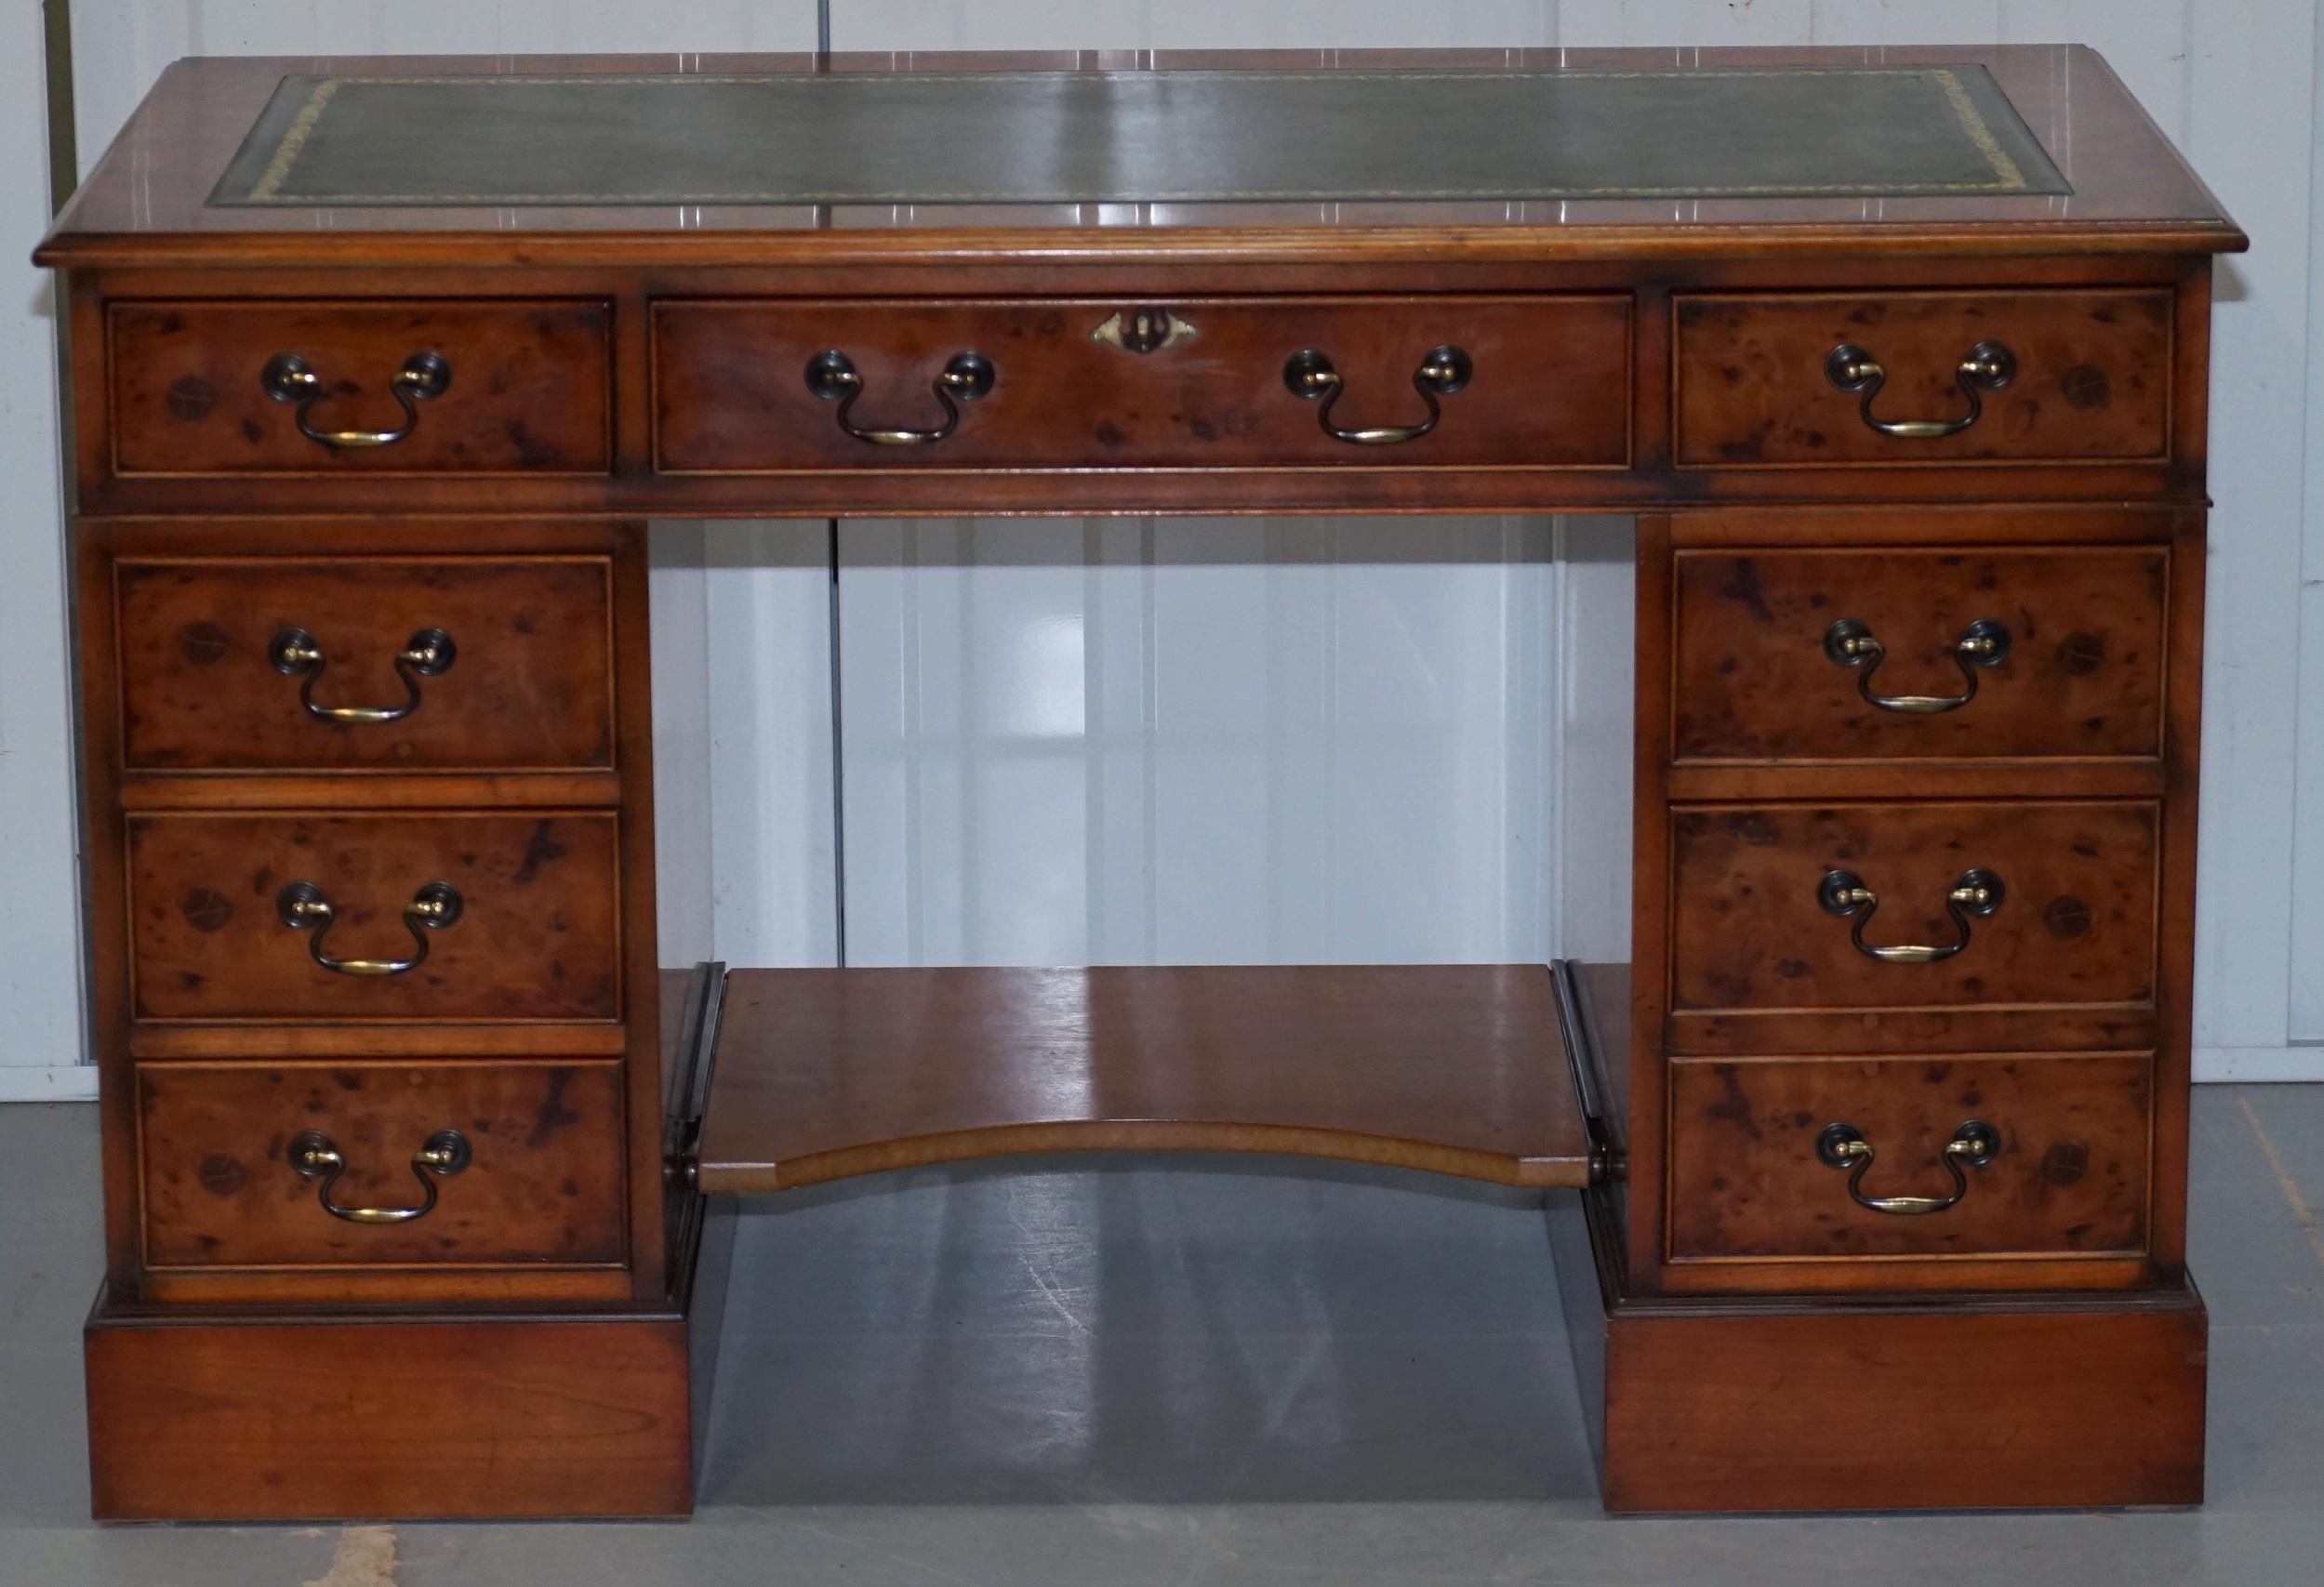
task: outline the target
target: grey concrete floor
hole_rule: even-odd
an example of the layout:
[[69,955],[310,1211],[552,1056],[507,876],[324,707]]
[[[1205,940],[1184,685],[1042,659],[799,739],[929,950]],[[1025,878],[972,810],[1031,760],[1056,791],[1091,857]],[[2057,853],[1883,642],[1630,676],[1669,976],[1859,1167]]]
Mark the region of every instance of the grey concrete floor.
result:
[[[1408,1176],[1215,1158],[988,1166],[863,1181],[758,1207],[744,1220],[699,1514],[690,1524],[100,1528],[87,1522],[76,1329],[100,1274],[94,1109],[61,1105],[0,1106],[7,1300],[0,1358],[0,1580],[7,1587],[493,1587],[525,1584],[1178,1587],[1498,1583],[1745,1587],[1757,1583],[2324,1583],[2324,1236],[2307,1209],[2324,1203],[2324,1087],[2210,1088],[2198,1093],[2191,1255],[2212,1310],[2209,1504],[2198,1512],[1746,1519],[1607,1519],[1598,1509],[1536,1199]],[[1930,1446],[1932,1462],[1978,1458],[1975,1426]]]

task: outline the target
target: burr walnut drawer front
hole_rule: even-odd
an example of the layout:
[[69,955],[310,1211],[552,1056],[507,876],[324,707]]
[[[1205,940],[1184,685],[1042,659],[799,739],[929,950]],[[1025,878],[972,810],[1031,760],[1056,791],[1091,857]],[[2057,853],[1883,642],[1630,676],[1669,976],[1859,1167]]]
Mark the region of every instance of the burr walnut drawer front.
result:
[[236,769],[610,768],[613,759],[610,562],[604,557],[537,558],[127,559],[114,565],[125,764],[129,770]]
[[1672,1261],[1760,1261],[1832,1257],[2116,1256],[2142,1253],[2146,1245],[2153,1060],[2145,1054],[1678,1062],[1670,1067],[1668,1255]]
[[1680,466],[1733,467],[1964,461],[2159,461],[2171,452],[2171,294],[2167,288],[1821,295],[1681,295],[1675,298],[1675,456]]
[[1676,557],[1676,655],[1671,673],[1674,760],[2160,757],[2170,552],[2155,546],[1959,550],[1681,549]]
[[2113,1010],[2151,1008],[2156,979],[2159,804],[2144,800],[1680,806],[1671,812],[1671,1010],[1678,1014],[1727,1011],[1846,1011],[1982,1009],[2017,1005]]
[[146,1065],[138,1071],[139,1147],[145,1263],[155,1268],[351,1265],[602,1264],[623,1258],[623,1103],[618,1063],[545,1061],[493,1064],[434,1060],[410,1063]]
[[619,1016],[617,819],[610,812],[427,814],[152,814],[127,819],[132,985],[135,1013],[142,1021],[613,1021]]
[[116,301],[108,306],[112,467],[121,475],[195,476],[246,473],[603,474],[611,465],[610,311],[596,300]]
[[1627,295],[1575,296],[1241,299],[1137,305],[1101,300],[970,301],[943,304],[671,300],[654,310],[656,464],[672,473],[915,468],[1624,466],[1629,454],[1630,308]]

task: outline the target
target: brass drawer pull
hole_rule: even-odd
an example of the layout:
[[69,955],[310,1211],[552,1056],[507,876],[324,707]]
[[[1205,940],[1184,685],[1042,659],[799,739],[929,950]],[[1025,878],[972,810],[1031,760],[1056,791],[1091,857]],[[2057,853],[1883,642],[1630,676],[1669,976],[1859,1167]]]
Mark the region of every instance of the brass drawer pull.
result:
[[864,429],[851,423],[852,409],[863,391],[863,381],[847,354],[832,349],[810,358],[805,369],[806,387],[818,398],[838,403],[837,423],[848,435],[870,444],[895,446],[931,444],[951,435],[961,417],[959,403],[978,401],[992,390],[996,377],[995,365],[982,354],[969,350],[954,354],[934,382],[932,390],[945,416],[943,423],[933,430]]
[[1978,686],[1977,669],[1998,667],[2009,655],[2012,637],[1999,622],[1982,618],[1971,623],[1949,651],[1963,675],[1965,688],[1953,695],[1880,694],[1872,692],[1873,678],[1886,654],[1884,645],[1865,622],[1846,617],[1833,623],[1823,638],[1826,657],[1839,667],[1861,668],[1857,686],[1861,698],[1877,708],[1901,714],[1940,714],[1963,708],[1976,697]]
[[1333,409],[1345,390],[1345,381],[1323,352],[1307,348],[1293,354],[1283,368],[1285,387],[1304,401],[1322,400],[1318,421],[1325,433],[1339,442],[1360,445],[1400,443],[1416,440],[1435,430],[1442,414],[1438,397],[1464,390],[1473,376],[1473,362],[1462,349],[1446,343],[1429,351],[1413,375],[1413,384],[1426,404],[1428,416],[1421,425],[1344,430],[1332,423]]
[[405,414],[404,423],[390,430],[321,430],[312,426],[310,416],[314,405],[328,394],[322,380],[304,358],[294,352],[278,353],[264,366],[260,380],[269,396],[279,402],[298,403],[297,423],[301,434],[328,448],[347,450],[368,449],[394,444],[411,435],[418,420],[417,403],[442,396],[452,379],[448,363],[438,353],[423,350],[410,354],[392,377],[389,387]]
[[460,1173],[471,1161],[471,1149],[462,1132],[447,1128],[431,1134],[411,1158],[411,1168],[425,1195],[418,1206],[393,1208],[345,1207],[332,1200],[333,1188],[346,1167],[345,1159],[328,1135],[317,1131],[304,1131],[289,1142],[290,1163],[301,1179],[321,1179],[317,1194],[320,1206],[336,1219],[364,1224],[389,1224],[411,1222],[425,1216],[437,1206],[437,1180]]
[[1869,351],[1858,345],[1845,342],[1834,348],[1826,358],[1826,374],[1832,386],[1845,392],[1862,392],[1860,414],[1866,425],[1885,436],[1912,440],[1939,439],[1968,430],[1982,416],[1982,393],[2005,388],[2017,373],[2017,360],[2012,349],[1998,340],[1985,340],[1973,347],[1956,368],[1957,380],[1970,405],[1964,417],[1949,420],[1883,420],[1873,414],[1873,404],[1887,378],[1884,367]]
[[2002,905],[2006,890],[2000,878],[1989,871],[1977,867],[1962,872],[1946,896],[1946,906],[1959,931],[1956,942],[1939,946],[1872,946],[1865,941],[1865,930],[1879,908],[1879,897],[1853,871],[1836,868],[1826,871],[1819,882],[1816,898],[1826,913],[1853,920],[1852,941],[1856,949],[1866,957],[1887,963],[1928,963],[1946,959],[1961,952],[1971,943],[1971,917],[1989,917]]
[[1817,1139],[1817,1157],[1829,1168],[1851,1170],[1847,1188],[1853,1201],[1870,1210],[1890,1215],[1914,1216],[1942,1212],[1960,1202],[1969,1186],[1961,1164],[1981,1167],[1996,1156],[1999,1142],[1995,1127],[1979,1118],[1961,1123],[1944,1149],[1942,1160],[1955,1183],[1952,1194],[1943,1197],[1866,1197],[1861,1185],[1875,1158],[1874,1149],[1854,1126],[1838,1121],[1827,1124]]
[[407,972],[426,961],[429,950],[427,932],[446,928],[458,920],[465,906],[459,893],[449,884],[438,880],[422,886],[402,911],[416,946],[413,955],[404,959],[341,959],[325,952],[325,940],[336,918],[334,907],[317,885],[302,880],[289,883],[277,894],[277,914],[283,924],[294,931],[313,931],[309,946],[312,957],[320,967],[336,973],[363,977],[387,977]]
[[393,663],[406,688],[407,699],[399,707],[326,707],[313,700],[312,690],[325,670],[327,660],[312,633],[300,628],[288,628],[276,634],[269,646],[269,658],[278,672],[301,678],[299,699],[309,714],[318,720],[344,723],[372,724],[392,722],[411,715],[421,704],[420,680],[448,671],[457,658],[457,647],[448,632],[433,628],[417,630]]

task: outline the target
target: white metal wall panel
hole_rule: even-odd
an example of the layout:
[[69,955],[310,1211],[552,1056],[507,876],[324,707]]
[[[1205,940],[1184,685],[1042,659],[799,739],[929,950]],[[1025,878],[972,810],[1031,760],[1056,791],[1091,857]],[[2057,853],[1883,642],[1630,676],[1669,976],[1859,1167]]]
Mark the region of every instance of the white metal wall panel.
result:
[[1558,520],[1557,563],[1555,737],[1550,747],[1559,789],[1559,840],[1549,880],[1555,901],[1555,955],[1590,961],[1629,960],[1632,884],[1630,809],[1636,717],[1632,686],[1636,593],[1634,528],[1629,518],[1577,515]]
[[1816,44],[1867,45],[1903,45],[1996,41],[2000,35],[2001,0],[1817,0],[1813,8],[1812,39]]
[[[2213,1073],[2266,1073],[2270,1064],[2324,1078],[2324,1052],[2283,1055],[2290,1021],[2295,694],[2308,370],[2320,350],[2308,319],[2316,12],[2306,0],[2198,0],[2187,12],[2192,33],[2185,148],[2252,239],[2252,252],[2221,264],[2212,348],[2214,392],[2210,479],[2215,501],[2210,574],[2197,1014],[2198,1046],[2218,1049]],[[2271,659],[2254,638],[2282,635],[2285,648]]]
[[856,522],[843,525],[842,663],[849,961],[860,963],[986,963],[1540,960],[1549,952],[1549,566],[1547,520],[1485,518]]
[[[2297,680],[2294,787],[2293,915],[2290,965],[2291,998],[2289,1024],[2294,1040],[2324,1046],[2324,351],[2316,345],[2324,326],[2324,120],[2309,151],[2309,355],[2306,364],[2302,568],[2300,580],[2299,676]],[[2324,94],[2324,38],[2318,39],[2316,90]],[[2324,1061],[2302,1066],[2304,1073],[2324,1072]],[[2236,639],[2214,639],[2214,655]]]
[[73,0],[77,142],[84,171],[101,153],[162,69],[187,55],[668,53],[677,71],[689,51],[813,49],[817,29],[816,0],[671,0],[644,6],[632,0]]
[[[710,732],[710,785],[715,957],[742,965],[817,966],[840,962],[835,871],[838,843],[833,782],[831,635],[832,580],[827,526],[819,521],[724,522],[709,524],[706,660]],[[702,679],[657,679],[657,699],[701,685]]]
[[81,1055],[80,928],[67,670],[66,599],[54,368],[56,350],[52,284],[27,258],[48,214],[47,133],[39,8],[20,6],[11,14],[0,60],[0,145],[16,152],[0,169],[0,212],[7,219],[7,245],[0,247],[0,359],[19,376],[0,389],[0,476],[10,483],[11,509],[0,536],[0,1097],[94,1094],[85,1076],[73,1069]]
[[1440,0],[1432,6],[1410,6],[1374,0],[831,0],[832,43],[836,49],[902,50],[1216,47],[1220,48],[1516,46],[1554,44],[1557,0]]
[[1811,0],[1562,0],[1558,8],[1559,43],[1569,46],[1778,45],[1808,42],[1815,9]]

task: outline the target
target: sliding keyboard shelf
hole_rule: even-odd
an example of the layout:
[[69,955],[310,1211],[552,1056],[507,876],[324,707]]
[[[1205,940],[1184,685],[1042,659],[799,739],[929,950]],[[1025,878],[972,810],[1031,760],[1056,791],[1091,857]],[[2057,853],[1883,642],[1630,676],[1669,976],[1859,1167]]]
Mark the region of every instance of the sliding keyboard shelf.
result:
[[1550,970],[1522,966],[742,970],[728,976],[697,1173],[704,1192],[767,1192],[880,1170],[980,1157],[1087,1149],[1246,1151],[1349,1159],[1517,1185],[1586,1185],[1591,1152],[1560,1033]]

